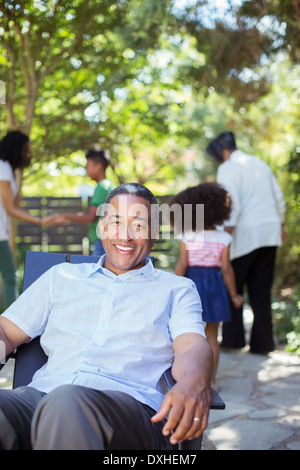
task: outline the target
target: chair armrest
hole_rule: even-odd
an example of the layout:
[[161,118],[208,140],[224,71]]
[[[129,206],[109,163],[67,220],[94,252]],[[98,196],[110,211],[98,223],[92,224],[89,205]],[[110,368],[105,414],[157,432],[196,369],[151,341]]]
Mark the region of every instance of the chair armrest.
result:
[[[215,390],[211,389],[211,394],[212,398],[211,409],[218,409],[220,410],[225,409],[225,404],[220,396]],[[176,383],[172,375],[171,369],[168,369],[164,374],[164,378],[168,388],[170,390],[175,384]]]
[[210,409],[223,410],[224,410],[226,406],[220,395],[215,390],[211,388],[212,401]]

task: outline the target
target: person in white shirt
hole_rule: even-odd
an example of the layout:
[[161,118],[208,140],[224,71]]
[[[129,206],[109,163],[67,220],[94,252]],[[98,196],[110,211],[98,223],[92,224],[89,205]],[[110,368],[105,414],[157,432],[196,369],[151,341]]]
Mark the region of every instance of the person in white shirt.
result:
[[66,224],[65,220],[55,216],[51,216],[43,218],[36,217],[31,214],[20,206],[20,201],[19,190],[15,175],[15,170],[25,168],[30,164],[31,156],[31,144],[28,136],[19,131],[10,131],[0,142],[0,271],[3,282],[3,298],[4,308],[7,308],[15,299],[17,295],[16,289],[15,268],[13,257],[10,249],[9,242],[11,227],[11,218],[12,218],[39,225],[51,225],[55,223]]
[[[244,286],[247,285],[249,300],[254,316],[250,340],[250,352],[265,354],[274,350],[275,346],[271,306],[271,289],[273,281],[276,252],[276,248],[281,245],[284,235],[285,201],[281,190],[276,179],[269,166],[257,157],[245,153],[237,148],[234,134],[227,130],[211,141],[206,150],[209,155],[219,164],[217,172],[217,182],[227,189],[231,196],[233,203],[233,208],[230,219],[225,223],[225,229],[232,234],[232,241],[230,249],[230,255],[235,275],[238,292],[242,295]],[[223,335],[222,346],[228,348],[241,348],[245,346],[245,339],[242,308],[238,309],[231,305],[231,322],[223,325]]]

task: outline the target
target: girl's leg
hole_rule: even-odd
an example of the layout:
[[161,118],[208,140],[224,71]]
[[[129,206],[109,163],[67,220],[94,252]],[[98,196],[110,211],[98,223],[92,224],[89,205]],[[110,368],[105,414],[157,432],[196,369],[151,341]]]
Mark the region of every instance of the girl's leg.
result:
[[220,352],[220,347],[218,341],[218,331],[219,323],[217,322],[208,322],[206,325],[206,331],[205,329],[206,337],[206,338],[212,350],[214,359],[214,371],[213,375],[212,384],[213,388],[216,388],[216,375],[218,367]]

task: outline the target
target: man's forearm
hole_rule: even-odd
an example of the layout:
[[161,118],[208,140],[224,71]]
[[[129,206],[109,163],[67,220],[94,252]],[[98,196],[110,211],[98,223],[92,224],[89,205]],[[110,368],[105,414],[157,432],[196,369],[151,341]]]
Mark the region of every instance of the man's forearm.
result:
[[196,378],[200,377],[202,382],[210,382],[212,376],[213,370],[213,355],[210,347],[205,339],[201,337],[199,343],[175,356],[175,360],[172,369],[172,374],[177,383],[183,376],[190,375]]

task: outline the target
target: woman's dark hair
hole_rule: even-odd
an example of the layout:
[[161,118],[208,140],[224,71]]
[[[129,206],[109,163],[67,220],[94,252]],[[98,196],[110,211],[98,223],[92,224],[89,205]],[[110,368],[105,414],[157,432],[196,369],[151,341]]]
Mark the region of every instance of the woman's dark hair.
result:
[[223,158],[222,151],[224,149],[230,150],[234,150],[238,147],[236,147],[235,137],[232,131],[225,131],[219,135],[214,139],[210,142],[206,149],[206,151],[215,161],[219,162],[223,162]]
[[91,150],[88,150],[86,154],[85,153],[87,159],[91,159],[95,162],[97,163],[101,163],[103,165],[104,171],[110,164],[110,156],[108,151],[104,149],[98,149],[100,150],[93,149],[89,149]]
[[29,164],[29,160],[26,155],[25,151],[25,146],[29,141],[29,137],[21,132],[19,131],[10,131],[0,142],[0,159],[9,162],[13,170],[20,168],[25,168]]
[[[197,212],[196,208],[197,204],[204,204],[204,229],[214,228],[224,223],[224,221],[228,220],[231,212],[231,200],[229,194],[219,183],[207,182],[198,185],[194,187],[188,188],[172,198],[169,203],[170,205],[177,204],[181,206],[183,216],[184,214],[184,205],[192,205],[192,214],[191,227],[188,229],[195,231],[197,227],[197,222],[196,218]],[[182,232],[185,227],[184,225],[184,217],[182,217],[181,227],[175,227]],[[172,216],[173,212],[171,212],[171,222],[173,226],[176,222]]]

